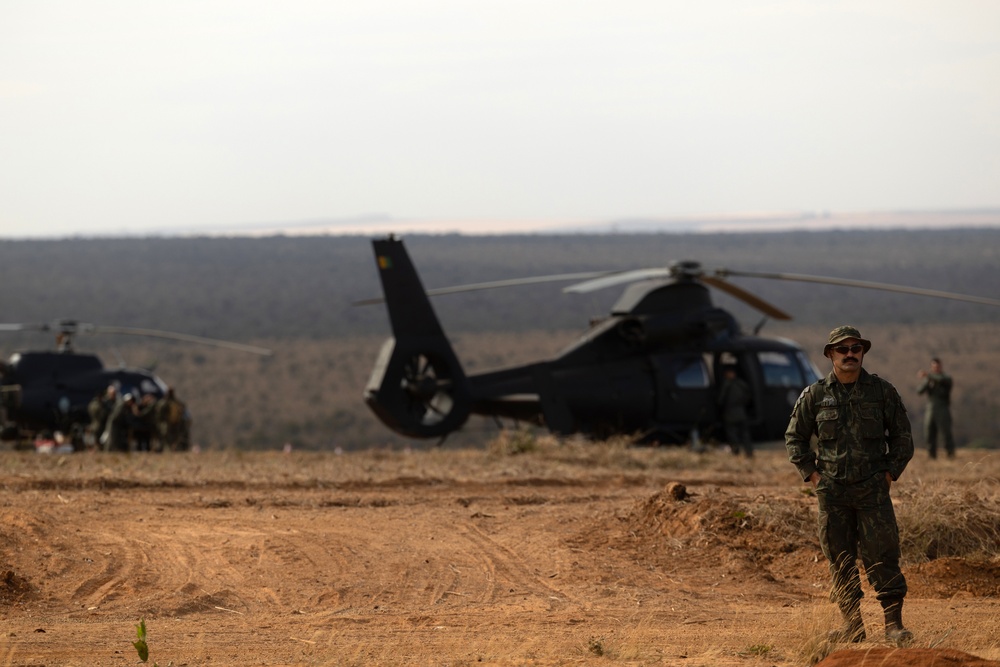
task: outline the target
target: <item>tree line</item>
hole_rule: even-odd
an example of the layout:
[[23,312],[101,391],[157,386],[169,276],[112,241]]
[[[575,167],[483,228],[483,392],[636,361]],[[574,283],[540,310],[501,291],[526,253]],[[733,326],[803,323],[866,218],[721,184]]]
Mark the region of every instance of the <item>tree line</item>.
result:
[[[384,307],[354,307],[352,302],[381,294],[369,239],[361,236],[327,237],[70,239],[49,241],[0,241],[0,322],[48,322],[62,317],[100,324],[163,329],[232,340],[302,338],[315,339],[385,333]],[[843,231],[721,234],[653,234],[546,236],[504,236],[416,235],[405,239],[426,288],[536,275],[660,266],[679,260],[694,260],[706,267],[828,275],[993,297],[1000,264],[1000,229]],[[449,331],[568,329],[583,326],[589,317],[607,314],[621,290],[612,289],[586,295],[562,295],[560,283],[437,297],[434,304]],[[824,322],[845,305],[867,321],[908,322],[999,321],[1000,309],[926,298],[780,281],[736,278],[732,281],[787,311],[800,323]],[[716,300],[750,325],[760,316],[724,294],[716,293]]]

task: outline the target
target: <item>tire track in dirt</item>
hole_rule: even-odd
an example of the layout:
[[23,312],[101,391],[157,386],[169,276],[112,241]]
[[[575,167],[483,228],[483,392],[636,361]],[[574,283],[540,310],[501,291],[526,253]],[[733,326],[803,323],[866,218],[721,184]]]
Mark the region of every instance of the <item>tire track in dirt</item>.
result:
[[[133,507],[113,506],[79,497],[73,501],[83,507],[72,538],[76,545],[72,553],[59,546],[68,520],[35,510],[32,517],[5,517],[5,525],[18,527],[18,541],[39,556],[21,561],[20,569],[28,571],[43,590],[58,585],[58,579],[76,583],[65,592],[65,598],[76,609],[110,611],[127,607],[137,613],[179,616],[197,612],[228,612],[245,613],[259,603],[282,606],[282,600],[269,591],[266,573],[269,552],[281,552],[291,570],[298,570],[295,561],[303,559],[295,553],[309,553],[309,537],[289,542],[255,516],[257,510],[221,505],[216,509],[182,503],[176,518],[164,523],[162,513],[137,510]],[[114,516],[131,527],[126,531],[112,532],[98,530],[102,520],[87,520],[96,513],[107,517]],[[248,523],[239,517],[253,511]],[[314,556],[306,556],[308,562],[315,562]]]
[[553,575],[540,575],[522,556],[488,536],[485,531],[472,523],[464,523],[456,526],[461,535],[473,548],[469,552],[479,564],[486,581],[479,595],[479,602],[484,603],[510,602],[510,598],[519,596],[520,600],[516,605],[529,609],[550,611],[570,603],[580,605],[579,601],[571,594],[550,584],[549,580]]
[[[142,541],[142,546],[158,573],[160,590],[176,591],[152,609],[173,616],[204,612],[247,613],[256,607],[257,599],[247,593],[254,589],[249,580],[253,574],[251,554],[260,550],[264,538],[258,530],[243,527],[237,522],[212,521],[214,522],[196,522],[159,527]],[[147,604],[156,604],[152,599]]]
[[237,565],[225,555],[225,544],[236,541],[251,545],[260,542],[260,536],[253,531],[222,529],[216,526],[168,526],[125,535],[102,532],[83,537],[91,547],[94,564],[101,572],[85,578],[70,596],[89,609],[106,607],[120,599],[123,604],[136,607],[145,613],[160,613],[174,616],[221,607],[246,610],[249,603],[229,591],[243,589],[245,576]]
[[[50,509],[51,505],[46,502],[33,507],[32,515],[6,514],[2,521],[10,532],[12,566],[29,579],[43,596],[50,595],[50,590],[62,580],[77,582],[72,588],[69,599],[73,606],[91,610],[106,602],[113,601],[128,591],[125,583],[131,581],[142,584],[134,567],[143,565],[147,559],[142,549],[126,536],[90,531],[86,517],[75,522],[68,515],[68,511],[56,512]],[[74,547],[71,552],[64,544],[69,526],[74,524]]]
[[[274,602],[295,610],[322,608],[343,604],[352,580],[360,574],[357,553],[357,545],[352,546],[344,536],[337,533],[291,527],[268,533],[265,537],[260,556],[261,576],[266,580],[283,580],[284,585],[281,591],[266,587]],[[286,574],[272,577],[271,573],[301,573],[291,578]]]
[[[133,567],[147,560],[141,549],[121,535],[96,532],[89,529],[85,513],[82,520],[74,521],[65,510],[53,511],[49,502],[40,502],[32,508],[32,516],[8,514],[3,517],[4,524],[9,530],[12,543],[11,564],[30,580],[43,597],[51,595],[51,590],[62,580],[77,582],[72,588],[68,599],[74,606],[90,610],[132,591],[125,586],[126,582],[138,579]],[[65,546],[68,527],[75,524],[72,551]]]

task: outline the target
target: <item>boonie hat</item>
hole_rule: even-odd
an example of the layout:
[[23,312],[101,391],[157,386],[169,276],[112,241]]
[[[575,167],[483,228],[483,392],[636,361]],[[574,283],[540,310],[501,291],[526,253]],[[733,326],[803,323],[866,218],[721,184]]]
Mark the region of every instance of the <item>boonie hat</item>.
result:
[[864,353],[868,353],[871,347],[871,342],[863,338],[857,328],[849,325],[844,325],[834,329],[830,332],[828,343],[824,348],[824,356],[829,356],[829,352],[831,348],[844,340],[851,338],[859,340],[864,349]]

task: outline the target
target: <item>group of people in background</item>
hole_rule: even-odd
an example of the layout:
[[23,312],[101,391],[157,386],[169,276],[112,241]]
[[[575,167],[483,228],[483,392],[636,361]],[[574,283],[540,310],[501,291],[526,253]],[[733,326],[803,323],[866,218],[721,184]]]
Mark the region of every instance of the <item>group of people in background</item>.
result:
[[90,421],[87,436],[88,444],[96,449],[111,452],[143,452],[182,451],[190,447],[190,415],[184,403],[177,398],[173,389],[169,388],[161,398],[149,393],[138,397],[128,392],[120,396],[116,386],[108,386],[104,392],[94,397],[88,406]]

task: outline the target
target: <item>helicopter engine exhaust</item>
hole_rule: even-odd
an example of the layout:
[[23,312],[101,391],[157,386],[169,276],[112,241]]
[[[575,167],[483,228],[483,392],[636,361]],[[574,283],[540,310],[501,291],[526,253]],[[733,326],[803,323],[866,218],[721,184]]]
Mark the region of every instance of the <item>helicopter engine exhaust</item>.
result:
[[676,345],[695,338],[712,338],[727,334],[732,335],[738,333],[739,328],[732,316],[717,308],[706,307],[696,311],[698,317],[692,317],[689,313],[685,314],[670,313],[653,315],[630,315],[621,319],[616,328],[619,335],[629,344],[635,347],[654,345]]
[[466,376],[434,312],[415,269],[400,241],[390,237],[373,244],[394,336],[384,344],[365,390],[364,400],[381,421],[396,432],[413,438],[440,438],[461,427],[469,417],[472,403]]

